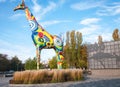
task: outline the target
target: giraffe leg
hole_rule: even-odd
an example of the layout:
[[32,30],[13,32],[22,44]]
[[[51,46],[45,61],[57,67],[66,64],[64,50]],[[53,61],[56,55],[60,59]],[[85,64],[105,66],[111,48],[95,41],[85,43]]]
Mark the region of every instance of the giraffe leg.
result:
[[62,69],[62,63],[63,61],[62,60],[64,59],[63,54],[63,43],[61,38],[57,36],[54,36],[54,48],[56,52],[57,58],[57,67],[58,69]]
[[62,52],[57,52],[56,50],[57,60],[57,69],[62,69],[62,62],[64,58],[62,54],[60,53]]
[[41,69],[40,68],[39,66],[40,64],[40,52],[38,47],[37,46],[36,51],[37,63],[37,70]]

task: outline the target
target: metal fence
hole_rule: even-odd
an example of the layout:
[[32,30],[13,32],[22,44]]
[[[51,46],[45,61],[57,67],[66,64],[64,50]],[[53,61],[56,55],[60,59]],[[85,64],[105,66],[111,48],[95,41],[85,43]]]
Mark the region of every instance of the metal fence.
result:
[[101,44],[96,44],[98,43],[88,45],[87,47],[88,55],[88,65],[89,69],[110,69],[110,68],[114,69],[119,68],[120,70],[120,41],[113,41],[109,42],[104,42]]

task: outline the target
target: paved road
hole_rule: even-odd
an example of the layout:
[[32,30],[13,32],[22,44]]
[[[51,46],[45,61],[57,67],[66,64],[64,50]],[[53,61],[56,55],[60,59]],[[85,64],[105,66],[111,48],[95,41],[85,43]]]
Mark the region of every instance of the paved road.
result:
[[12,78],[6,77],[8,78],[1,78],[0,76],[0,87],[120,87],[120,77],[113,77],[115,78],[111,77],[97,78],[89,77],[85,79],[87,80],[76,82],[72,82],[58,83],[44,84],[40,84],[26,85],[9,85],[9,82],[8,81]]
[[111,77],[97,78],[93,78],[89,77],[91,78],[86,78],[86,80],[77,82],[72,82],[58,83],[44,84],[40,84],[26,85],[10,85],[10,87],[120,87],[120,77],[114,77],[116,78]]
[[9,80],[13,78],[11,77],[0,77],[0,87],[9,87]]

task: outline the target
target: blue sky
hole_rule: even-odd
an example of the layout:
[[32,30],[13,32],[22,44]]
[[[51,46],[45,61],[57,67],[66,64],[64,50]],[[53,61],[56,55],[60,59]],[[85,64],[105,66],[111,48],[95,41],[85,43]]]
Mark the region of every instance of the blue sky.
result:
[[[83,35],[83,42],[89,42],[93,43],[98,40],[97,39],[98,35],[100,35],[103,37],[103,41],[108,41],[112,40],[112,34],[113,30],[117,28],[120,29],[120,0],[25,0],[26,5],[30,8],[33,14],[41,25],[51,34],[54,35],[58,35],[62,33],[64,37],[67,31],[75,30],[81,32]],[[36,56],[35,55],[35,47],[32,41],[31,36],[31,31],[27,20],[26,19],[24,11],[18,11],[14,12],[13,10],[20,2],[21,4],[21,0],[0,0],[0,53],[8,54],[10,56],[8,57],[16,56],[20,57],[18,58],[24,62],[27,58]],[[42,50],[41,55],[41,61],[46,61],[56,54],[55,53],[54,50],[50,49],[52,50]]]

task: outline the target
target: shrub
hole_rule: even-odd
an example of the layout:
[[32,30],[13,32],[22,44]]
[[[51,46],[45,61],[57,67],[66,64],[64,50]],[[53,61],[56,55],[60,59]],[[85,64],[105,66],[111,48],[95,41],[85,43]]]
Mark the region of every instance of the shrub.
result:
[[47,70],[43,69],[44,70],[30,70],[19,72],[15,72],[13,78],[12,83],[17,84],[35,84],[44,83],[59,82],[74,81],[78,81],[82,79],[83,78],[82,71],[83,70],[77,69],[63,69],[59,70],[55,69],[51,70]]

